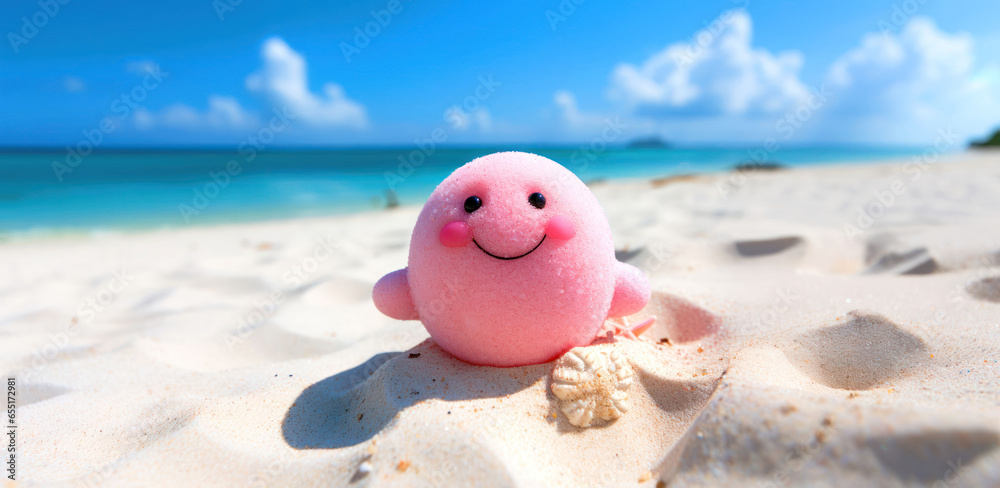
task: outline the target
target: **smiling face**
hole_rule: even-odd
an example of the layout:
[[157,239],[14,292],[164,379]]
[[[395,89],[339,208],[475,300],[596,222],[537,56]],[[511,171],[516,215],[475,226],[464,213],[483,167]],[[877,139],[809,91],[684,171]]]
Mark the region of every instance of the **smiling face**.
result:
[[614,251],[608,222],[595,197],[581,181],[563,167],[541,156],[514,152],[489,155],[462,166],[437,187],[421,212],[411,240],[408,276],[412,296],[422,322],[436,342],[447,351],[467,362],[499,366],[533,364],[551,360],[570,348],[591,343],[606,316],[614,289]]

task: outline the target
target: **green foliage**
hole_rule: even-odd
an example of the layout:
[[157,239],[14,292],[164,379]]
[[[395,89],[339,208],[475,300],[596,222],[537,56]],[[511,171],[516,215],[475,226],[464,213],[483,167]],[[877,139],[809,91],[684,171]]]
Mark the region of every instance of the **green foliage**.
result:
[[996,130],[991,137],[985,140],[972,142],[971,145],[975,147],[995,147],[1000,146],[1000,129]]

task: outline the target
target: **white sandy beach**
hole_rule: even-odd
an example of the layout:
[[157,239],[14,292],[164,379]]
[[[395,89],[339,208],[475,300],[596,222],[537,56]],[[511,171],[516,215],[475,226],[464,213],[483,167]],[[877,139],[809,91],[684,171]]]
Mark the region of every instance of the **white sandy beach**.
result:
[[371,300],[372,285],[384,274],[406,265],[408,241],[419,207],[335,217],[156,231],[48,238],[20,237],[0,244],[0,369],[18,380],[20,486],[663,486],[997,486],[1000,480],[1000,152],[973,152],[921,167],[908,161],[674,178],[666,181],[611,181],[592,185],[610,220],[619,257],[645,270],[653,285],[653,301],[637,318],[656,313],[660,321],[637,341],[626,339],[607,345],[626,354],[636,372],[631,411],[613,423],[582,430],[567,423],[548,387],[553,364],[503,369],[467,365],[439,350],[418,322],[397,322],[378,313]]

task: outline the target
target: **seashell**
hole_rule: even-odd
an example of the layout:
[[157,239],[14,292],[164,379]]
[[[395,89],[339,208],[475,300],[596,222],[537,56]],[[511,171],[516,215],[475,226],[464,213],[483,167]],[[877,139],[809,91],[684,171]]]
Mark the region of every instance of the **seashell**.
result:
[[596,347],[576,347],[564,354],[557,362],[552,374],[552,391],[561,402],[560,409],[572,425],[580,427],[589,427],[595,418],[605,421],[615,421],[630,409],[629,391],[633,382],[634,372],[626,357],[616,350]]

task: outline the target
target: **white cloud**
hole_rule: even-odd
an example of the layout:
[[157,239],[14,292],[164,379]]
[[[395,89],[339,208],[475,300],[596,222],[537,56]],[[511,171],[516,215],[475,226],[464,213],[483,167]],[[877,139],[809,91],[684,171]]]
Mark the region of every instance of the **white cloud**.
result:
[[[987,134],[1000,120],[1000,67],[993,65],[977,66],[973,40],[968,34],[943,32],[929,19],[915,16],[897,34],[870,32],[829,66],[824,77],[809,88],[798,77],[803,58],[797,51],[775,54],[752,46],[752,21],[744,11],[734,10],[725,13],[687,42],[673,43],[638,66],[624,63],[614,67],[607,95],[627,114],[656,125],[666,137],[684,141],[759,141],[769,137],[783,141],[793,137],[798,141],[924,144],[940,130],[953,131],[965,140]],[[558,91],[554,99],[566,128],[592,125],[593,116],[580,111],[572,94]],[[822,98],[811,97],[810,92],[822,94]]]
[[202,129],[206,128],[221,129],[246,129],[255,127],[260,123],[257,116],[243,109],[235,98],[213,95],[208,98],[208,108],[204,111],[200,111],[186,104],[177,104],[171,105],[158,112],[152,112],[144,108],[137,109],[134,115],[136,126],[141,129],[147,129],[155,127],[163,127],[187,129]]
[[554,95],[553,100],[558,111],[559,118],[566,128],[572,131],[591,131],[603,125],[605,117],[599,114],[582,112],[579,108],[574,94],[565,90],[557,90]]
[[475,127],[482,133],[489,132],[493,125],[492,115],[486,107],[479,107],[470,112],[466,112],[460,105],[454,105],[445,110],[443,117],[450,125],[454,129],[460,131],[465,131]]
[[576,97],[573,93],[566,90],[557,90],[553,96],[554,114],[557,120],[555,132],[547,135],[555,140],[570,142],[601,140],[605,143],[622,143],[640,137],[647,137],[652,134],[660,136],[659,123],[643,118],[630,117],[627,114],[580,110]]
[[282,39],[275,37],[266,40],[262,47],[261,54],[263,65],[259,71],[246,78],[246,85],[249,90],[262,95],[271,106],[280,109],[285,108],[296,116],[296,121],[313,126],[364,128],[368,126],[366,110],[362,105],[346,97],[342,87],[334,83],[326,83],[323,87],[323,95],[313,94],[308,88],[307,65],[303,56],[289,47]]
[[859,45],[838,58],[830,67],[826,82],[835,93],[834,113],[840,117],[858,119],[872,126],[864,129],[891,136],[903,130],[928,132],[938,127],[953,126],[957,132],[974,132],[988,129],[989,124],[998,123],[1000,83],[988,67],[977,72],[975,68],[974,44],[970,35],[963,33],[950,34],[942,31],[928,18],[913,18],[898,35],[868,33]]
[[752,48],[752,23],[748,14],[740,9],[724,13],[707,28],[697,33],[690,42],[679,42],[670,45],[638,66],[623,63],[616,66],[611,76],[610,97],[624,103],[626,107],[640,114],[659,116],[667,115],[712,116],[731,114],[748,114],[753,115],[780,112],[796,105],[808,96],[808,90],[797,77],[803,60],[799,52],[785,52],[775,55],[766,50]]
[[918,110],[934,104],[943,96],[966,89],[974,59],[971,37],[965,34],[950,35],[939,30],[930,19],[918,18],[908,23],[898,37],[893,35],[867,34],[860,45],[838,58],[831,66],[828,79],[832,87],[842,94],[842,99],[854,110],[860,112],[907,109],[915,102],[923,105]]
[[[220,132],[237,130],[246,132],[261,127],[263,116],[271,116],[272,108],[289,115],[296,125],[321,129],[336,127],[365,128],[368,124],[365,108],[355,101],[348,99],[339,85],[332,83],[324,84],[324,95],[316,95],[308,90],[307,68],[305,59],[279,38],[270,38],[264,42],[261,50],[262,66],[245,80],[247,89],[259,95],[266,105],[263,111],[245,109],[233,96],[209,95],[207,109],[200,110],[182,102],[168,106],[155,113],[141,107],[134,112],[134,125],[141,130],[157,127],[191,130],[209,130]],[[129,72],[144,73],[157,68],[154,63],[144,61],[128,64]],[[481,125],[489,122],[487,113],[484,120],[482,115],[478,115]]]

